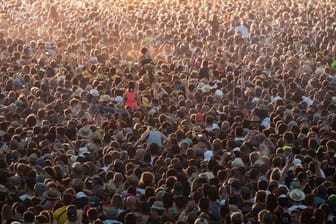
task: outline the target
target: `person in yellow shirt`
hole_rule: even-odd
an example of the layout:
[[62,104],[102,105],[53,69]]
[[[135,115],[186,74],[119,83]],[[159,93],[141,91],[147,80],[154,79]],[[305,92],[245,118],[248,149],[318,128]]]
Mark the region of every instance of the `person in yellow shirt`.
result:
[[[64,194],[62,199],[63,203],[63,206],[57,209],[53,212],[53,223],[56,224],[65,224],[67,221],[67,208],[72,204],[73,200],[73,196],[69,194]],[[80,221],[82,218],[82,213],[81,211],[77,209],[77,216]]]

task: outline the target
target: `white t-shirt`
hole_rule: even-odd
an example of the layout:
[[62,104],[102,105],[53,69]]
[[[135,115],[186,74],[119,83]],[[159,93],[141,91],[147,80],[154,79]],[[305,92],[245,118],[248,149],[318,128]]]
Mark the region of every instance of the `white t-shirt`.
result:
[[240,34],[244,37],[242,38],[248,38],[249,36],[249,32],[247,28],[247,27],[242,24],[239,26],[235,27],[235,32],[236,34],[238,33],[242,33]]

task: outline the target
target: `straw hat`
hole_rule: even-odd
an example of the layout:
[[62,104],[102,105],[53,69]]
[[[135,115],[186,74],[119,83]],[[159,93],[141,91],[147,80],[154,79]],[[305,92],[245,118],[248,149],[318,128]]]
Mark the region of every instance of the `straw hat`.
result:
[[44,191],[44,196],[46,199],[53,200],[57,200],[61,198],[61,193],[55,188],[52,188],[48,189],[45,193]]

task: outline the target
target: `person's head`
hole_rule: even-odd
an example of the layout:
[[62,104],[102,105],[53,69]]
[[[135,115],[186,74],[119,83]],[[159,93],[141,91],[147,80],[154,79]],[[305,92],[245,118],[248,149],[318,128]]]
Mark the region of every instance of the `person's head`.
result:
[[113,206],[116,206],[114,207],[122,209],[124,206],[123,198],[122,198],[120,194],[114,194],[111,201]]
[[263,210],[258,213],[258,220],[260,224],[272,224],[274,223],[274,219],[273,214],[269,211],[267,210]]
[[265,203],[266,196],[266,192],[264,190],[260,190],[256,192],[255,197],[255,202],[260,203]]
[[207,212],[209,209],[210,204],[209,206],[209,200],[205,198],[201,198],[203,199],[200,199],[199,204],[199,208],[201,212]]
[[141,54],[146,55],[148,52],[148,48],[144,47],[141,49]]
[[148,186],[153,186],[154,184],[154,177],[153,173],[146,171],[147,172],[143,172],[141,175],[139,182],[139,184],[145,187]]
[[242,224],[244,219],[243,216],[244,215],[240,212],[233,212],[230,217],[230,220],[232,224]]
[[68,222],[72,223],[76,222],[78,218],[77,215],[77,207],[74,205],[69,205],[66,209],[67,218]]
[[127,197],[125,204],[127,210],[136,210],[137,206],[136,199],[134,196],[131,196]]
[[278,202],[279,206],[287,208],[289,206],[289,202],[288,197],[286,194],[280,194],[278,197]]
[[135,83],[133,82],[129,82],[128,85],[128,90],[130,91],[134,91],[135,89]]
[[23,218],[24,223],[30,224],[28,223],[34,223],[35,219],[35,217],[34,213],[30,211],[26,211],[25,213],[24,211]]
[[63,195],[62,200],[62,201],[64,205],[68,205],[72,204],[73,200],[73,196],[69,193],[67,193]]
[[154,218],[161,218],[163,214],[163,213],[165,210],[164,205],[162,201],[154,201],[152,204],[151,208],[150,213],[153,219]]
[[131,224],[136,223],[136,216],[132,213],[127,213],[124,218],[124,224]]
[[93,207],[91,208],[89,208],[86,213],[89,220],[92,221],[96,220],[98,217],[98,212],[97,208]]
[[11,206],[7,204],[4,204],[1,210],[1,216],[3,220],[6,220],[12,218],[13,214],[13,211]]

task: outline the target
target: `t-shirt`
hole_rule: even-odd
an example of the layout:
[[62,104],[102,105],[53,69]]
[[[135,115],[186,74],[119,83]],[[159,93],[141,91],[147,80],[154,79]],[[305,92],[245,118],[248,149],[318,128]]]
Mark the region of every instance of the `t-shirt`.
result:
[[244,37],[242,38],[247,38],[249,37],[249,33],[247,27],[243,25],[242,25],[235,27],[235,32],[236,34],[239,33]]
[[[54,211],[53,216],[54,221],[58,224],[65,224],[67,221],[67,206],[62,206],[64,207],[61,207]],[[81,211],[77,209],[77,218],[78,220],[82,220],[82,213]]]
[[201,69],[200,67],[199,75],[199,79],[203,79],[204,78],[208,80],[209,80],[209,68],[207,67],[202,67]]

